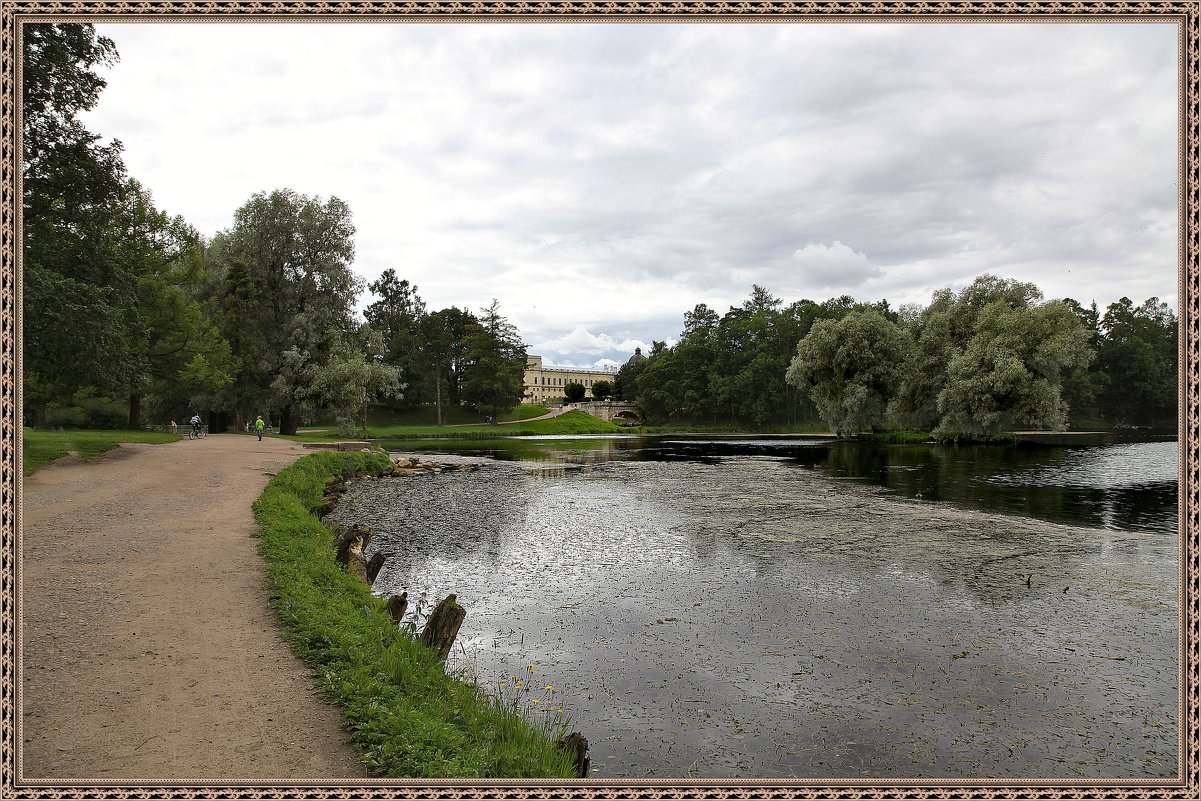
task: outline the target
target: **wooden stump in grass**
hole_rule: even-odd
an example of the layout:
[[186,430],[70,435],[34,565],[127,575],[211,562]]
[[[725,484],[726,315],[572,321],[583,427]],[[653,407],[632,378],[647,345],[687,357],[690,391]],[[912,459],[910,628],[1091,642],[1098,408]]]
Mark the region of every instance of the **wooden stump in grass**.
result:
[[582,779],[588,777],[590,768],[590,759],[588,755],[588,740],[578,732],[573,732],[556,743],[557,748],[571,754],[578,775]]
[[407,610],[408,604],[408,599],[407,592],[403,592],[399,595],[392,595],[386,603],[386,609],[392,617],[394,621],[398,623],[402,621]]
[[339,526],[337,530],[337,547],[336,558],[339,563],[347,567],[348,571],[362,580],[366,583],[370,583],[367,578],[367,561],[363,555],[371,536],[370,529],[357,525],[348,527]]
[[377,551],[373,556],[366,564],[365,570],[367,582],[373,584],[388,557],[381,551]]
[[439,661],[444,661],[448,655],[466,614],[466,610],[456,602],[456,594],[451,594],[441,601],[431,614],[421,635],[421,643],[435,652]]

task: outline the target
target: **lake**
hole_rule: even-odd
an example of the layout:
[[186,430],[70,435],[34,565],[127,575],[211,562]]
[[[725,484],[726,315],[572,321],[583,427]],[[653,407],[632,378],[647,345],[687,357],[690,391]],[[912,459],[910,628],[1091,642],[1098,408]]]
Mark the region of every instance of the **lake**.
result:
[[888,446],[787,438],[656,437],[405,441],[393,449],[482,462],[480,471],[361,483],[345,496],[333,519],[367,525],[377,533],[371,546],[390,555],[374,589],[383,595],[404,590],[426,611],[453,591],[469,612],[450,664],[490,687],[523,676],[542,702],[564,707],[591,744],[595,777],[1166,777],[1176,775],[1177,597],[1175,441],[1129,442],[1094,448]]

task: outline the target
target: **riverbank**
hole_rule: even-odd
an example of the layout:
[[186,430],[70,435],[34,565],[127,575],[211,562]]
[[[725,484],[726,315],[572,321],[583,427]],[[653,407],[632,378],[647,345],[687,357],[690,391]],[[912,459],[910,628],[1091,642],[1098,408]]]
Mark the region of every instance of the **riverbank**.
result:
[[214,434],[201,441],[124,445],[95,462],[52,464],[27,477],[22,485],[19,710],[20,779],[188,782],[363,778],[366,771],[347,735],[340,709],[321,698],[308,667],[288,649],[267,598],[263,560],[256,554],[251,506],[271,477],[306,452],[285,440]]
[[[432,652],[401,631],[372,589],[336,564],[332,533],[313,513],[321,506],[326,478],[346,480],[377,474],[391,466],[388,457],[379,453],[323,452],[308,456],[276,475],[253,508],[260,527],[260,551],[267,561],[271,597],[293,649],[318,673],[323,691],[343,707],[354,739],[373,775],[393,778],[570,777],[576,775],[571,755],[556,748],[553,739],[475,686],[447,674]],[[399,478],[369,483],[386,484],[393,492],[406,492],[419,481]]]

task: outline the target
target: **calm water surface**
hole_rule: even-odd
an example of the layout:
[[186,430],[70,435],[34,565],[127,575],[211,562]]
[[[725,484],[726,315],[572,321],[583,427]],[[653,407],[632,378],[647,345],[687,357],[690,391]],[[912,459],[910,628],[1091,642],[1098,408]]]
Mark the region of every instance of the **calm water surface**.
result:
[[756,455],[779,457],[820,471],[825,476],[874,484],[902,496],[950,503],[964,508],[1018,514],[1051,521],[1120,530],[1174,534],[1177,528],[1177,441],[1173,438],[1146,439],[1096,447],[889,445],[814,439],[770,438],[630,437],[602,439],[567,436],[467,441],[441,440],[382,442],[394,450],[456,454],[508,460],[529,460],[571,465],[611,461],[690,461],[715,465],[724,459]]
[[404,443],[397,450],[433,449],[484,462],[479,472],[362,483],[346,496],[335,518],[375,529],[373,548],[390,554],[375,591],[408,593],[425,609],[452,591],[469,610],[451,666],[490,686],[533,669],[538,692],[566,708],[591,743],[596,776],[801,777],[961,776],[1164,777],[1176,772],[1176,653],[1175,442],[1146,442],[1087,449],[898,447],[778,439],[722,441],[685,438]]

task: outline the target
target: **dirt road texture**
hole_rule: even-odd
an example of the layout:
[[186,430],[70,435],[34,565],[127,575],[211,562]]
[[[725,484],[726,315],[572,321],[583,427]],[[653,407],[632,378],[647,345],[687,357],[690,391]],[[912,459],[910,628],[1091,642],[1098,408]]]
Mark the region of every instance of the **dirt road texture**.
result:
[[266,597],[264,564],[256,549],[251,505],[274,474],[307,451],[286,440],[217,434],[202,440],[158,445],[124,445],[95,463],[59,462],[25,478],[22,491],[20,597],[21,716],[18,776],[25,781],[66,779],[192,782],[278,780],[360,779],[366,775],[344,728],[340,710],[320,697],[308,668],[287,648]]

